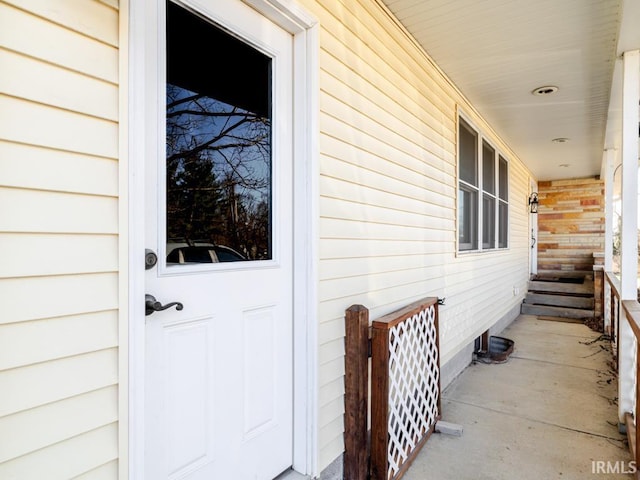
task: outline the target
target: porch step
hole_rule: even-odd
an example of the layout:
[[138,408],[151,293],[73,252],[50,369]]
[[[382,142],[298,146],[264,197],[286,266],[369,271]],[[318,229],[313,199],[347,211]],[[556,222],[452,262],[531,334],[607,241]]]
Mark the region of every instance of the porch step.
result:
[[594,287],[592,277],[581,277],[557,275],[551,276],[538,276],[529,281],[528,292],[521,306],[521,313],[532,315],[578,319],[594,318]]
[[580,319],[587,318],[594,318],[594,310],[567,307],[544,305],[540,305],[525,303],[523,303],[521,307],[521,313],[530,315],[551,316],[566,318],[576,318]]
[[589,280],[586,280],[581,284],[561,282],[549,281],[531,280],[528,289],[531,292],[540,292],[557,293],[577,295],[593,296],[593,281]]
[[566,307],[584,309],[593,309],[595,301],[593,297],[589,297],[570,295],[546,294],[529,292],[525,298],[524,303],[552,306]]
[[539,265],[537,276],[540,277],[557,277],[559,276],[567,278],[574,277],[583,277],[592,280],[593,276],[593,267],[586,270],[575,270],[567,271],[547,269],[541,269]]

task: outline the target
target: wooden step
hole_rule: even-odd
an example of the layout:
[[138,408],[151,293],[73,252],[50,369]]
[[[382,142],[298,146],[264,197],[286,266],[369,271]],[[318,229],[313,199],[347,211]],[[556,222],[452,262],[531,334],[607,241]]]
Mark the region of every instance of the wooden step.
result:
[[549,270],[538,267],[537,277],[563,277],[567,278],[576,277],[580,277],[584,278],[588,280],[593,280],[593,268],[589,268],[588,270],[573,270],[569,271],[553,270]]
[[530,315],[553,316],[567,318],[594,318],[594,310],[555,306],[538,305],[523,303],[521,306],[521,313]]
[[554,295],[550,294],[528,293],[524,301],[525,303],[543,305],[567,307],[585,309],[593,309],[595,304],[593,297],[587,297],[568,295]]
[[586,280],[581,284],[577,284],[560,282],[539,281],[535,280],[529,282],[528,290],[535,292],[543,292],[564,293],[571,294],[594,295],[593,281]]

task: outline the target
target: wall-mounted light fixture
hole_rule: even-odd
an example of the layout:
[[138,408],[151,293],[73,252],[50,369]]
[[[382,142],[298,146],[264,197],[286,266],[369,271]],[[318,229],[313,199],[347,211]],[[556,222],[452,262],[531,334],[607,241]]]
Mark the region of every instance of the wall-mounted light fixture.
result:
[[532,192],[529,197],[528,200],[529,207],[530,209],[530,213],[538,213],[538,204],[539,206],[538,193],[536,192]]

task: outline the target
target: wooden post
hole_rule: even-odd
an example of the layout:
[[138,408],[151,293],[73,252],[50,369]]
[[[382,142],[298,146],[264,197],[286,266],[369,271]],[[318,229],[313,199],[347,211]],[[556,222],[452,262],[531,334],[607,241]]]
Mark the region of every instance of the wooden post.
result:
[[[440,346],[440,341],[439,314],[439,301],[436,297],[436,301],[434,305],[435,311],[435,319],[434,323],[436,331],[436,339],[437,351],[438,359],[437,357],[438,380],[438,391],[437,406],[439,414],[438,415],[440,418],[442,415],[442,397],[441,374],[441,360],[440,355],[441,351]],[[487,334],[486,343],[488,349],[490,349],[490,336],[488,331],[485,333]],[[442,302],[444,303],[444,299]]]
[[369,310],[361,305],[353,305],[345,311],[345,398],[345,431],[344,435],[345,449],[343,460],[343,476],[345,480],[366,480],[368,476],[367,425],[368,407],[368,361],[369,339]]
[[388,426],[389,416],[388,403],[389,381],[389,361],[388,330],[384,328],[372,328],[372,388],[371,409],[371,480],[386,480],[388,475]]

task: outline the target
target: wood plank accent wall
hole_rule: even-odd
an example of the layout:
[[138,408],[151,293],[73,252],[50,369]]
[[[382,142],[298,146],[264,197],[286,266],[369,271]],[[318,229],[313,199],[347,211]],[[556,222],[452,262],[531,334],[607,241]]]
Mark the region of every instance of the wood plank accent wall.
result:
[[560,273],[565,275],[578,274],[593,274],[593,253],[604,249],[604,182],[594,177],[585,178],[539,182],[538,244],[538,274],[554,274]]

